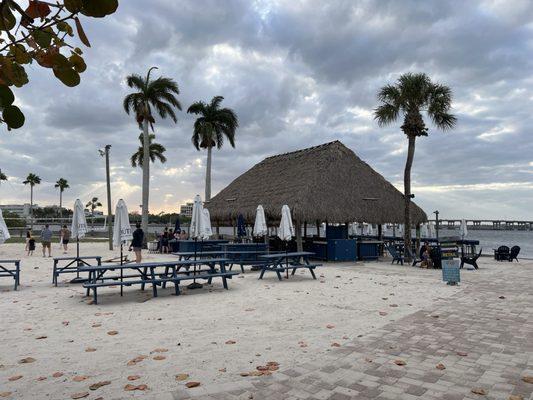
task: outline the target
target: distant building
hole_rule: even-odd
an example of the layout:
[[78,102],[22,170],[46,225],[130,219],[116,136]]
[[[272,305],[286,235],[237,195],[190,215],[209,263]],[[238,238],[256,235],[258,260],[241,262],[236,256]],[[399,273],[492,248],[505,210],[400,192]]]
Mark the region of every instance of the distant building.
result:
[[[21,205],[0,205],[0,209],[4,212],[10,212],[16,214],[21,217],[29,217],[30,213],[30,206],[29,202]],[[37,204],[34,204],[33,207],[34,210],[38,208],[39,208]]]
[[192,217],[193,205],[192,201],[191,203],[186,203],[185,205],[181,205],[180,208],[180,215],[182,215],[188,217]]

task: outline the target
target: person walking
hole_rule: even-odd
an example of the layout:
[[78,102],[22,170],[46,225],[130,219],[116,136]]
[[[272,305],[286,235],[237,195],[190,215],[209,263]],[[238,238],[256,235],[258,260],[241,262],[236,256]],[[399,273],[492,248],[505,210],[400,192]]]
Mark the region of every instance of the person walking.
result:
[[68,245],[71,235],[71,233],[67,226],[68,225],[63,225],[63,226],[60,232],[61,240],[61,244],[62,242],[64,253],[62,254],[67,254],[68,249]]
[[28,229],[26,233],[26,240],[25,251],[29,251],[29,243],[30,239],[32,236],[32,230],[30,229]]
[[136,230],[132,233],[133,238],[130,247],[130,252],[133,248],[136,258],[136,263],[141,263],[142,259],[142,254],[141,254],[143,242],[144,240],[144,233],[139,222],[137,222],[136,225]]
[[51,248],[52,232],[49,227],[49,224],[46,224],[44,229],[41,231],[40,236],[42,247],[43,257],[46,257],[46,248],[48,248],[48,257],[51,257]]
[[27,256],[32,256],[35,249],[35,239],[32,234],[31,230],[28,230],[29,235],[27,249]]

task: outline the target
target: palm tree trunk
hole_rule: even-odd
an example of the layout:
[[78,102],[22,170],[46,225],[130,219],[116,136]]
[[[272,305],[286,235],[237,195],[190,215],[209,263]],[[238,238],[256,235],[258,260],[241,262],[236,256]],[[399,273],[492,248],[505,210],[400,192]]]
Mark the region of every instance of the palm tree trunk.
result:
[[31,228],[33,231],[33,186],[30,185],[30,220]]
[[411,248],[411,217],[410,213],[411,193],[411,170],[414,158],[415,148],[415,143],[416,137],[409,134],[408,139],[408,151],[406,163],[404,173],[404,203],[405,207],[404,214],[404,239],[405,257],[408,262],[412,261],[411,260],[410,254],[406,250]]
[[62,191],[60,188],[60,197],[59,210],[60,218],[62,218]]
[[206,173],[205,194],[205,200],[206,202],[210,201],[211,195],[211,174],[212,152],[212,146],[208,146],[207,149],[207,158]]
[[144,232],[145,243],[146,241],[146,237],[148,229],[149,203],[149,165],[150,161],[149,156],[149,134],[148,130],[149,126],[149,120],[145,117],[143,121],[143,162],[142,169],[143,167],[142,194],[142,228]]

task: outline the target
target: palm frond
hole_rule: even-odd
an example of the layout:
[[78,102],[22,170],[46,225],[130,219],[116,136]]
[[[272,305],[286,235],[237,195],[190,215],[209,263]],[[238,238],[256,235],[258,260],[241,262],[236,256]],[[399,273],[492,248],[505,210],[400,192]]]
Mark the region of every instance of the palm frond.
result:
[[377,107],[374,111],[374,119],[377,120],[379,126],[385,126],[390,124],[397,120],[400,112],[400,107],[397,106],[390,103],[384,103]]

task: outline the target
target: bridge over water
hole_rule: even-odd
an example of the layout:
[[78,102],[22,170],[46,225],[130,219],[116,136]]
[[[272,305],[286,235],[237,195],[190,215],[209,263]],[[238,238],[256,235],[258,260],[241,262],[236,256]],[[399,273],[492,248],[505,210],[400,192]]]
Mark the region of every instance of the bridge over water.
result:
[[[533,230],[533,221],[513,220],[500,220],[478,219],[466,219],[468,229],[477,230]],[[439,229],[455,229],[459,227],[462,219],[439,219],[438,221]],[[435,220],[431,220],[432,222],[436,222]]]

